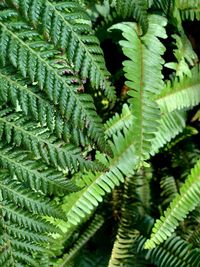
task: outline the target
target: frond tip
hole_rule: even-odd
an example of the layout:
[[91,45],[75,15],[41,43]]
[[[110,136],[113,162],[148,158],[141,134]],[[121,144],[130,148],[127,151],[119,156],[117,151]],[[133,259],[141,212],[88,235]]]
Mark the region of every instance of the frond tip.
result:
[[151,249],[155,247],[168,238],[174,231],[178,225],[178,223],[184,219],[190,211],[194,210],[197,205],[199,204],[200,200],[200,159],[194,167],[191,172],[183,186],[181,187],[180,192],[171,203],[168,209],[164,212],[164,216],[157,220],[153,228],[151,236],[149,240],[145,244],[145,249]]

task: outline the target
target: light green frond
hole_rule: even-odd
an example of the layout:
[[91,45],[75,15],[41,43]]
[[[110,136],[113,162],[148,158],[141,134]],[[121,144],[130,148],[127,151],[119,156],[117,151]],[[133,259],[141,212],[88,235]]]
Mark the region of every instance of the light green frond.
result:
[[106,193],[110,193],[114,187],[119,185],[121,181],[124,182],[124,176],[128,176],[132,174],[134,169],[137,162],[137,158],[135,155],[135,150],[132,138],[132,131],[125,131],[124,135],[120,134],[113,136],[114,141],[111,145],[114,157],[112,158],[107,157],[102,154],[98,156],[98,160],[106,167],[107,171],[105,172],[98,172],[94,173],[88,172],[84,175],[83,174],[83,179],[86,184],[84,188],[75,200],[72,206],[67,215],[69,224],[78,224],[86,215],[91,213],[98,205],[98,203],[103,201],[103,197]]
[[49,41],[53,42],[56,47],[65,52],[69,61],[74,67],[75,70],[80,72],[83,79],[89,78],[93,86],[97,88],[101,88],[110,101],[115,101],[116,98],[114,88],[109,81],[109,77],[110,75],[106,68],[102,49],[101,49],[98,38],[94,34],[92,29],[90,20],[85,9],[76,1],[53,2],[45,0],[25,0],[23,5],[21,5],[19,0],[10,1],[17,10],[22,13],[26,20],[33,25],[33,27],[40,31]]
[[173,50],[177,62],[170,62],[165,64],[165,67],[175,70],[175,75],[181,79],[182,79],[184,75],[191,77],[191,72],[190,68],[194,66],[198,61],[198,58],[192,47],[192,45],[191,43],[183,31],[182,31],[180,35],[175,34],[173,35],[172,36],[175,41],[176,49]]
[[168,238],[174,231],[178,225],[178,223],[184,219],[190,211],[194,210],[195,207],[199,204],[200,200],[200,159],[194,167],[191,172],[183,186],[180,188],[180,192],[171,203],[168,209],[164,212],[164,216],[161,217],[160,220],[157,220],[152,231],[153,231],[149,240],[146,242],[145,247],[149,249],[154,247],[162,242]]
[[118,29],[122,30],[125,41],[120,42],[124,53],[129,59],[123,62],[125,75],[127,80],[126,85],[132,89],[127,92],[130,97],[129,101],[131,105],[131,111],[134,117],[133,123],[134,127],[133,138],[135,141],[136,152],[139,157],[140,164],[149,157],[149,153],[151,146],[151,142],[158,128],[158,121],[160,118],[159,107],[153,99],[163,87],[163,77],[161,72],[164,61],[161,56],[162,56],[165,50],[164,46],[159,40],[159,38],[166,38],[166,35],[164,27],[166,24],[166,20],[162,17],[155,15],[149,16],[149,27],[147,33],[141,37],[141,31],[139,26],[134,23],[123,23],[115,25],[110,29]]
[[[36,32],[24,22],[20,22],[20,18],[16,15],[13,19],[8,19],[1,22],[0,20],[0,40],[1,46],[0,61],[4,64],[9,60],[11,64],[19,70],[24,77],[28,76],[32,81],[37,83],[41,90],[46,93],[47,98],[58,106],[63,116],[72,123],[75,128],[78,127],[87,129],[89,136],[92,138],[102,147],[105,141],[104,139],[102,123],[96,112],[92,97],[90,95],[78,92],[80,85],[79,83],[74,85],[63,74],[61,70],[56,68],[52,61],[51,57],[55,55],[56,51],[49,48],[50,45],[41,39],[40,35]],[[12,20],[18,19],[17,24]]]
[[21,145],[27,149],[33,152],[37,158],[42,158],[45,163],[58,167],[65,169],[73,170],[77,171],[80,167],[82,169],[87,168],[91,169],[93,165],[91,161],[87,161],[81,156],[81,152],[79,148],[77,148],[72,145],[66,144],[57,139],[48,129],[44,127],[40,127],[37,123],[30,121],[30,118],[26,117],[25,118],[21,112],[13,112],[12,108],[2,109],[0,107],[0,137],[5,139],[8,144],[13,144],[17,146]]
[[157,98],[157,102],[162,110],[166,112],[171,112],[178,109],[179,110],[185,108],[191,108],[199,104],[200,102],[200,73],[199,66],[195,67],[190,71],[192,75],[190,79],[190,77],[185,76],[181,79],[176,78],[173,82],[168,81],[162,91]]
[[131,113],[130,109],[127,104],[124,104],[122,110],[121,114],[120,115],[117,113],[111,118],[106,122],[105,127],[105,135],[109,137],[110,137],[115,134],[116,134],[123,129],[124,129],[124,127],[128,129],[132,124],[133,119],[133,115]]
[[150,154],[155,155],[159,150],[161,148],[167,143],[171,141],[174,138],[180,133],[183,131],[186,125],[186,115],[184,111],[172,111],[174,112],[163,114],[162,115],[160,121],[160,125],[159,125],[157,133],[156,132],[155,137],[152,142]]

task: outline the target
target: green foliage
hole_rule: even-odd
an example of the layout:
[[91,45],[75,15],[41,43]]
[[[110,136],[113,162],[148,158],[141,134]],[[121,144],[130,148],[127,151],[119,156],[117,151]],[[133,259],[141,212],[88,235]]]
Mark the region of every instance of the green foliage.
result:
[[[198,142],[200,129],[198,120],[200,99],[199,62],[198,40],[185,30],[189,20],[199,20],[200,0],[155,1],[151,0],[99,0],[95,1],[85,0],[2,0],[0,4],[0,185],[0,266],[83,267],[118,267],[145,267],[151,264],[162,267],[175,266],[179,267],[200,266],[199,239],[199,204],[200,148]],[[150,234],[154,221],[158,216],[152,233]],[[171,45],[170,34],[175,41]]]

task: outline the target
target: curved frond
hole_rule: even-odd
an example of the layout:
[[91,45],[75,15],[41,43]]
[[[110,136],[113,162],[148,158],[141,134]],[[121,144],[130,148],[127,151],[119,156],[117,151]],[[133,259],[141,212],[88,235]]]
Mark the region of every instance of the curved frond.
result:
[[44,36],[62,51],[66,52],[67,57],[69,61],[74,67],[75,70],[80,72],[83,79],[89,78],[93,86],[97,88],[101,88],[110,101],[115,101],[116,98],[114,89],[109,80],[110,75],[106,68],[103,53],[98,40],[94,34],[92,29],[90,20],[85,9],[76,1],[53,2],[45,0],[25,0],[23,5],[21,5],[19,0],[12,0],[10,1],[17,10],[22,13],[26,20],[33,25],[33,27],[42,32]]
[[149,157],[149,153],[151,146],[151,141],[154,137],[158,127],[158,120],[160,119],[159,108],[153,98],[163,88],[163,77],[161,72],[164,61],[161,56],[166,50],[158,38],[166,38],[164,26],[166,25],[166,20],[158,15],[149,16],[149,27],[147,32],[144,36],[140,37],[140,27],[134,23],[123,23],[115,25],[110,29],[121,29],[126,40],[120,42],[124,53],[129,59],[123,62],[125,74],[127,80],[126,85],[132,89],[127,92],[130,97],[129,101],[131,105],[131,111],[134,117],[133,123],[134,127],[133,138],[135,141],[136,152],[139,157],[139,164],[140,164]]
[[162,110],[164,111],[171,112],[177,109],[179,110],[185,108],[191,108],[199,104],[200,102],[200,71],[199,66],[192,68],[191,74],[192,74],[191,78],[186,76],[185,75],[182,79],[174,78],[176,79],[172,82],[169,81],[165,86],[164,88],[157,98],[157,102]]
[[75,200],[67,215],[69,224],[78,224],[85,215],[89,214],[98,206],[99,202],[103,202],[103,197],[106,193],[110,193],[112,189],[120,184],[120,182],[124,182],[124,176],[128,176],[132,174],[137,161],[137,157],[135,155],[135,151],[134,144],[132,138],[132,131],[126,131],[124,136],[120,133],[113,137],[114,141],[111,146],[113,153],[113,158],[107,157],[102,154],[98,156],[98,160],[106,167],[107,171],[103,172],[96,172],[95,174],[91,172],[87,172],[83,177],[83,179],[86,185]]
[[178,225],[179,222],[184,220],[188,213],[193,210],[199,204],[200,200],[200,159],[194,167],[191,172],[183,186],[180,188],[180,192],[170,204],[169,208],[164,212],[164,216],[161,217],[160,220],[157,220],[152,231],[153,231],[149,240],[145,243],[145,248],[153,248],[165,240],[172,234]]

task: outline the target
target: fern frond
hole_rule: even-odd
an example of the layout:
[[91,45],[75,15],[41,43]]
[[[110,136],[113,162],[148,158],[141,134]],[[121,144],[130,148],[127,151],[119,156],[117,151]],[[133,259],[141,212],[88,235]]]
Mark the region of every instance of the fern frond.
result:
[[76,148],[72,145],[67,145],[63,142],[59,141],[56,137],[49,132],[47,128],[38,126],[37,123],[31,122],[29,118],[25,117],[19,112],[13,112],[12,108],[2,109],[0,107],[0,136],[9,144],[13,143],[17,146],[23,145],[27,149],[33,152],[36,157],[39,158],[41,157],[47,164],[51,164],[58,167],[65,169],[73,170],[77,171],[78,168],[85,169],[92,167],[93,165],[91,161],[86,161],[81,155],[80,149]]
[[24,115],[29,116],[36,121],[42,126],[48,127],[50,131],[55,133],[58,138],[63,140],[68,143],[69,141],[77,145],[81,144],[83,147],[89,142],[81,129],[73,127],[69,121],[65,118],[64,118],[59,110],[38,91],[38,87],[35,85],[30,85],[30,83],[27,79],[23,79],[19,74],[16,74],[16,70],[12,67],[8,67],[4,68],[0,67],[0,77],[1,81],[0,86],[0,101],[2,104],[7,103],[11,104],[15,109],[19,109],[19,106]]
[[174,267],[172,266],[181,267],[199,267],[200,265],[200,250],[194,247],[189,243],[177,236],[173,236],[164,242],[162,245],[148,251],[144,250],[143,246],[147,238],[141,237],[138,240],[138,253],[144,253],[145,258],[151,263],[157,265],[155,266],[170,267]]
[[183,186],[180,188],[180,192],[171,203],[168,209],[164,212],[164,216],[157,220],[154,226],[152,234],[150,240],[146,241],[145,248],[154,248],[158,244],[159,244],[165,240],[171,235],[178,225],[179,221],[183,221],[183,220],[187,215],[190,211],[194,210],[195,207],[199,204],[200,198],[200,159],[194,167],[191,172]]
[[121,114],[120,115],[117,113],[111,118],[106,122],[105,127],[105,135],[109,137],[110,137],[115,134],[116,134],[120,131],[124,129],[124,127],[128,129],[132,124],[133,118],[133,117],[129,108],[127,104],[124,104],[122,110]]
[[186,125],[186,115],[184,111],[172,111],[174,112],[163,114],[162,115],[160,121],[160,125],[159,125],[157,133],[155,134],[155,138],[153,139],[150,153],[151,155],[155,155],[159,150],[161,148],[167,143],[171,141],[174,138],[180,133],[183,131]]
[[171,112],[177,109],[179,110],[185,108],[191,108],[199,104],[200,102],[200,83],[199,72],[200,74],[199,66],[192,68],[191,74],[192,72],[192,77],[190,78],[184,75],[183,79],[174,78],[176,79],[172,82],[169,81],[165,86],[164,88],[157,98],[157,102],[162,110],[164,111]]
[[166,24],[166,20],[158,15],[149,16],[149,27],[147,33],[142,38],[140,35],[140,29],[136,23],[125,23],[114,25],[111,29],[121,29],[126,40],[120,42],[124,53],[129,59],[123,62],[125,74],[127,80],[126,84],[131,90],[127,93],[131,97],[129,101],[131,105],[131,111],[134,116],[133,122],[134,126],[133,138],[135,141],[136,152],[139,157],[139,162],[141,163],[148,158],[151,145],[151,141],[154,137],[158,127],[159,113],[159,109],[156,103],[153,99],[154,96],[159,93],[163,86],[163,77],[161,72],[164,61],[161,56],[164,53],[165,49],[158,38],[166,38],[164,27]]
[[114,89],[109,80],[110,75],[106,68],[102,50],[98,40],[92,30],[91,23],[86,11],[78,2],[74,1],[54,2],[41,0],[39,1],[25,0],[23,5],[17,0],[6,1],[11,2],[16,9],[23,14],[23,17],[35,28],[43,33],[44,37],[53,42],[61,51],[65,51],[68,59],[71,64],[73,64],[75,70],[80,72],[83,79],[89,78],[93,86],[97,88],[101,88],[110,101],[115,101],[116,98]]
[[153,7],[157,9],[161,9],[164,13],[166,15],[168,15],[173,4],[173,0],[153,0]]
[[40,162],[30,158],[30,153],[25,152],[27,151],[13,149],[10,147],[6,146],[1,143],[0,148],[1,153],[0,154],[0,165],[4,168],[9,170],[11,175],[16,175],[19,180],[27,184],[34,190],[41,191],[47,194],[56,194],[66,192],[71,192],[72,187],[72,183],[66,180],[66,178],[63,173],[56,170],[50,168],[46,168],[46,166]]
[[177,193],[178,193],[179,188],[178,188],[174,177],[172,176],[163,176],[160,182],[160,186],[162,191],[161,194],[161,198],[162,196],[163,200],[162,204],[165,205],[169,205],[171,201],[175,198]]
[[115,7],[116,12],[118,16],[122,17],[124,19],[131,18],[135,18],[139,23],[142,29],[142,33],[143,35],[147,32],[148,28],[148,18],[147,9],[148,7],[147,0],[135,0],[137,1],[128,0],[122,1],[124,0],[114,0],[112,4],[113,7]]
[[98,160],[106,167],[107,171],[105,172],[96,172],[95,174],[90,172],[86,173],[83,177],[85,184],[85,188],[78,195],[73,204],[67,215],[69,224],[78,224],[83,216],[84,218],[86,214],[90,214],[98,204],[104,199],[102,198],[106,193],[110,193],[112,189],[120,184],[120,182],[124,182],[124,176],[128,176],[132,174],[137,161],[137,157],[135,155],[135,150],[132,138],[132,131],[125,131],[124,135],[120,134],[113,136],[114,142],[110,143],[113,153],[113,158],[110,158],[103,155],[102,154],[98,156]]
[[[1,48],[0,59],[2,63],[6,62],[8,60],[18,69],[24,77],[29,76],[33,82],[37,82],[40,89],[44,91],[49,99],[54,102],[54,104],[58,106],[61,111],[62,115],[74,125],[74,127],[87,128],[88,134],[97,141],[100,147],[102,147],[104,142],[103,128],[102,126],[101,119],[97,116],[92,97],[89,95],[77,92],[79,86],[75,85],[73,87],[63,75],[61,75],[59,70],[52,66],[52,61],[50,57],[55,54],[55,51],[49,51],[49,45],[40,38],[39,34],[26,24],[24,22],[20,23],[20,19],[16,14],[17,24],[10,19],[2,22],[0,22],[0,36]],[[48,48],[47,52],[45,51],[46,45]],[[40,50],[42,46],[44,50]]]
[[96,215],[92,221],[87,228],[74,244],[74,245],[64,257],[61,263],[59,260],[59,267],[64,267],[69,265],[69,264],[75,256],[80,250],[90,239],[100,228],[103,225],[104,221],[103,217],[99,215]]
[[165,64],[165,67],[175,70],[175,75],[182,79],[184,75],[191,77],[191,72],[190,68],[194,66],[197,61],[198,63],[198,58],[192,47],[192,45],[191,43],[183,31],[182,31],[180,35],[175,34],[171,36],[175,39],[175,44],[177,48],[173,50],[177,62],[170,62]]
[[183,20],[192,20],[192,21],[196,19],[199,20],[200,18],[200,1],[198,0],[176,0],[176,5],[180,10],[181,16]]

